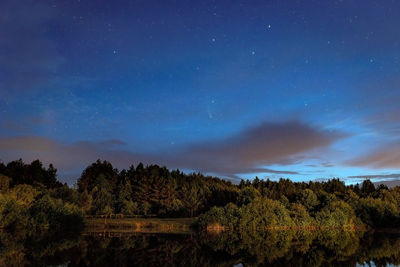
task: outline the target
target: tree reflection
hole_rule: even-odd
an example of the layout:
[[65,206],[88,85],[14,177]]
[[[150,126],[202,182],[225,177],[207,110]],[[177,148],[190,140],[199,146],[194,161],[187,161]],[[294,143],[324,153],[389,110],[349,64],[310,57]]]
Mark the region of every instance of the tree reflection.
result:
[[166,234],[118,233],[114,232],[98,233],[87,233],[83,235],[65,236],[44,235],[28,236],[22,231],[12,235],[4,232],[0,233],[0,266],[45,265],[90,266],[230,266],[241,263],[245,266],[259,266],[263,265],[274,266],[355,266],[359,264],[373,264],[377,266],[400,265],[400,236],[391,234],[351,231],[272,231],[229,231],[210,233],[204,232],[188,234]]

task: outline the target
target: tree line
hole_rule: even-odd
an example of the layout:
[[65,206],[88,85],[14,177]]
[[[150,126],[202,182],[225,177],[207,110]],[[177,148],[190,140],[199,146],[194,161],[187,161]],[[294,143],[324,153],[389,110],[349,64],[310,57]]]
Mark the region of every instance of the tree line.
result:
[[11,162],[7,165],[0,163],[0,228],[12,232],[23,232],[28,235],[40,235],[44,233],[56,233],[59,231],[75,231],[83,228],[84,225],[83,214],[78,204],[65,197],[74,191],[56,180],[56,169],[51,165],[45,169],[40,161],[34,161],[30,164],[25,164],[21,160]]
[[[110,162],[98,160],[84,169],[75,186],[71,187],[58,181],[56,168],[50,164],[47,169],[38,159],[28,164],[19,159],[8,163],[0,163],[0,227],[5,228],[16,225],[20,221],[27,221],[26,225],[60,225],[66,220],[91,215],[99,215],[122,214],[126,216],[189,217],[199,217],[198,225],[202,227],[218,226],[233,228],[264,228],[280,226],[285,227],[299,226],[306,227],[343,227],[352,228],[360,226],[381,227],[393,227],[399,224],[400,187],[391,188],[381,185],[377,187],[367,179],[361,184],[346,186],[343,181],[337,179],[321,182],[293,182],[287,178],[278,181],[262,180],[256,177],[253,181],[243,180],[238,184],[221,179],[196,173],[187,174],[177,170],[172,170],[156,165],[145,166],[141,163],[122,170],[115,169]],[[22,217],[28,218],[24,220],[15,219]]]
[[331,228],[354,229],[360,229],[390,227],[398,227],[400,223],[400,187],[390,188],[384,185],[375,186],[370,180],[365,180],[360,184],[346,186],[343,181],[336,179],[320,182],[293,182],[288,179],[280,179],[279,181],[263,180],[257,178],[252,181],[241,181],[238,187],[239,191],[236,203],[230,203],[222,207],[214,207],[199,217],[198,224],[204,228],[245,228],[260,229],[289,228],[296,229],[300,228],[317,229]]

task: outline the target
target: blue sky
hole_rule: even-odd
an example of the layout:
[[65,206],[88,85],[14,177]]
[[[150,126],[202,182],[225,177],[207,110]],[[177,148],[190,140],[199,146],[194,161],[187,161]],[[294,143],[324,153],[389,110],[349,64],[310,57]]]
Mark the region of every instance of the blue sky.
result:
[[155,163],[189,171],[199,171],[231,179],[258,177],[275,179],[282,177],[303,181],[339,177],[351,184],[365,176],[375,180],[400,179],[400,27],[400,3],[396,1],[355,0],[349,1],[161,1],[7,1],[0,2],[0,160],[4,162],[19,158],[29,161],[38,158],[47,163],[53,162],[59,170],[60,180],[73,183],[85,166],[98,158],[109,160],[120,169],[142,161],[149,164]]

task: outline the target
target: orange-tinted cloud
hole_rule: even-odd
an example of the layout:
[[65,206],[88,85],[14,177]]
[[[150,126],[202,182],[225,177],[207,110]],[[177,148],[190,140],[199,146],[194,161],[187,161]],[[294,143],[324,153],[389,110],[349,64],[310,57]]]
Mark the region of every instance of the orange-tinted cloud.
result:
[[236,178],[238,174],[251,173],[298,174],[292,170],[275,170],[265,167],[274,164],[286,165],[299,161],[306,153],[327,147],[339,139],[345,137],[344,134],[315,128],[299,121],[290,121],[282,123],[263,123],[245,130],[225,139],[194,144],[178,148],[174,151],[164,151],[157,154],[144,154],[128,151],[124,142],[117,140],[108,140],[101,142],[84,141],[67,144],[43,137],[28,136],[14,137],[0,137],[0,149],[3,161],[7,161],[20,158],[28,161],[36,159],[40,159],[47,163],[53,163],[58,168],[66,172],[74,170],[79,170],[99,158],[108,160],[120,168],[141,162],[148,164],[155,164],[165,165],[171,168],[177,168],[204,172],[229,177]]
[[183,151],[183,160],[203,171],[207,170],[211,167],[221,173],[241,173],[241,169],[249,172],[254,172],[261,171],[259,166],[267,166],[273,164],[287,165],[298,161],[302,154],[317,149],[327,147],[339,139],[346,136],[342,133],[329,131],[315,128],[299,121],[294,120],[280,123],[272,123],[266,122],[254,127],[245,130],[226,139],[201,143],[190,146]]
[[350,165],[359,166],[369,166],[375,168],[400,168],[400,142],[394,142],[387,145],[382,146],[375,150],[370,152],[370,154],[350,161]]

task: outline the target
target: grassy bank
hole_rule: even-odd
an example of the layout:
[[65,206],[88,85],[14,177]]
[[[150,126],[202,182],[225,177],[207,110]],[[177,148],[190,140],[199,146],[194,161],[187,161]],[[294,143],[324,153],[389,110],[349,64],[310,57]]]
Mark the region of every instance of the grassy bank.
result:
[[92,218],[88,218],[86,230],[89,232],[107,231],[128,232],[135,232],[158,233],[186,233],[191,231],[191,226],[196,219],[197,218],[122,218],[114,219]]

